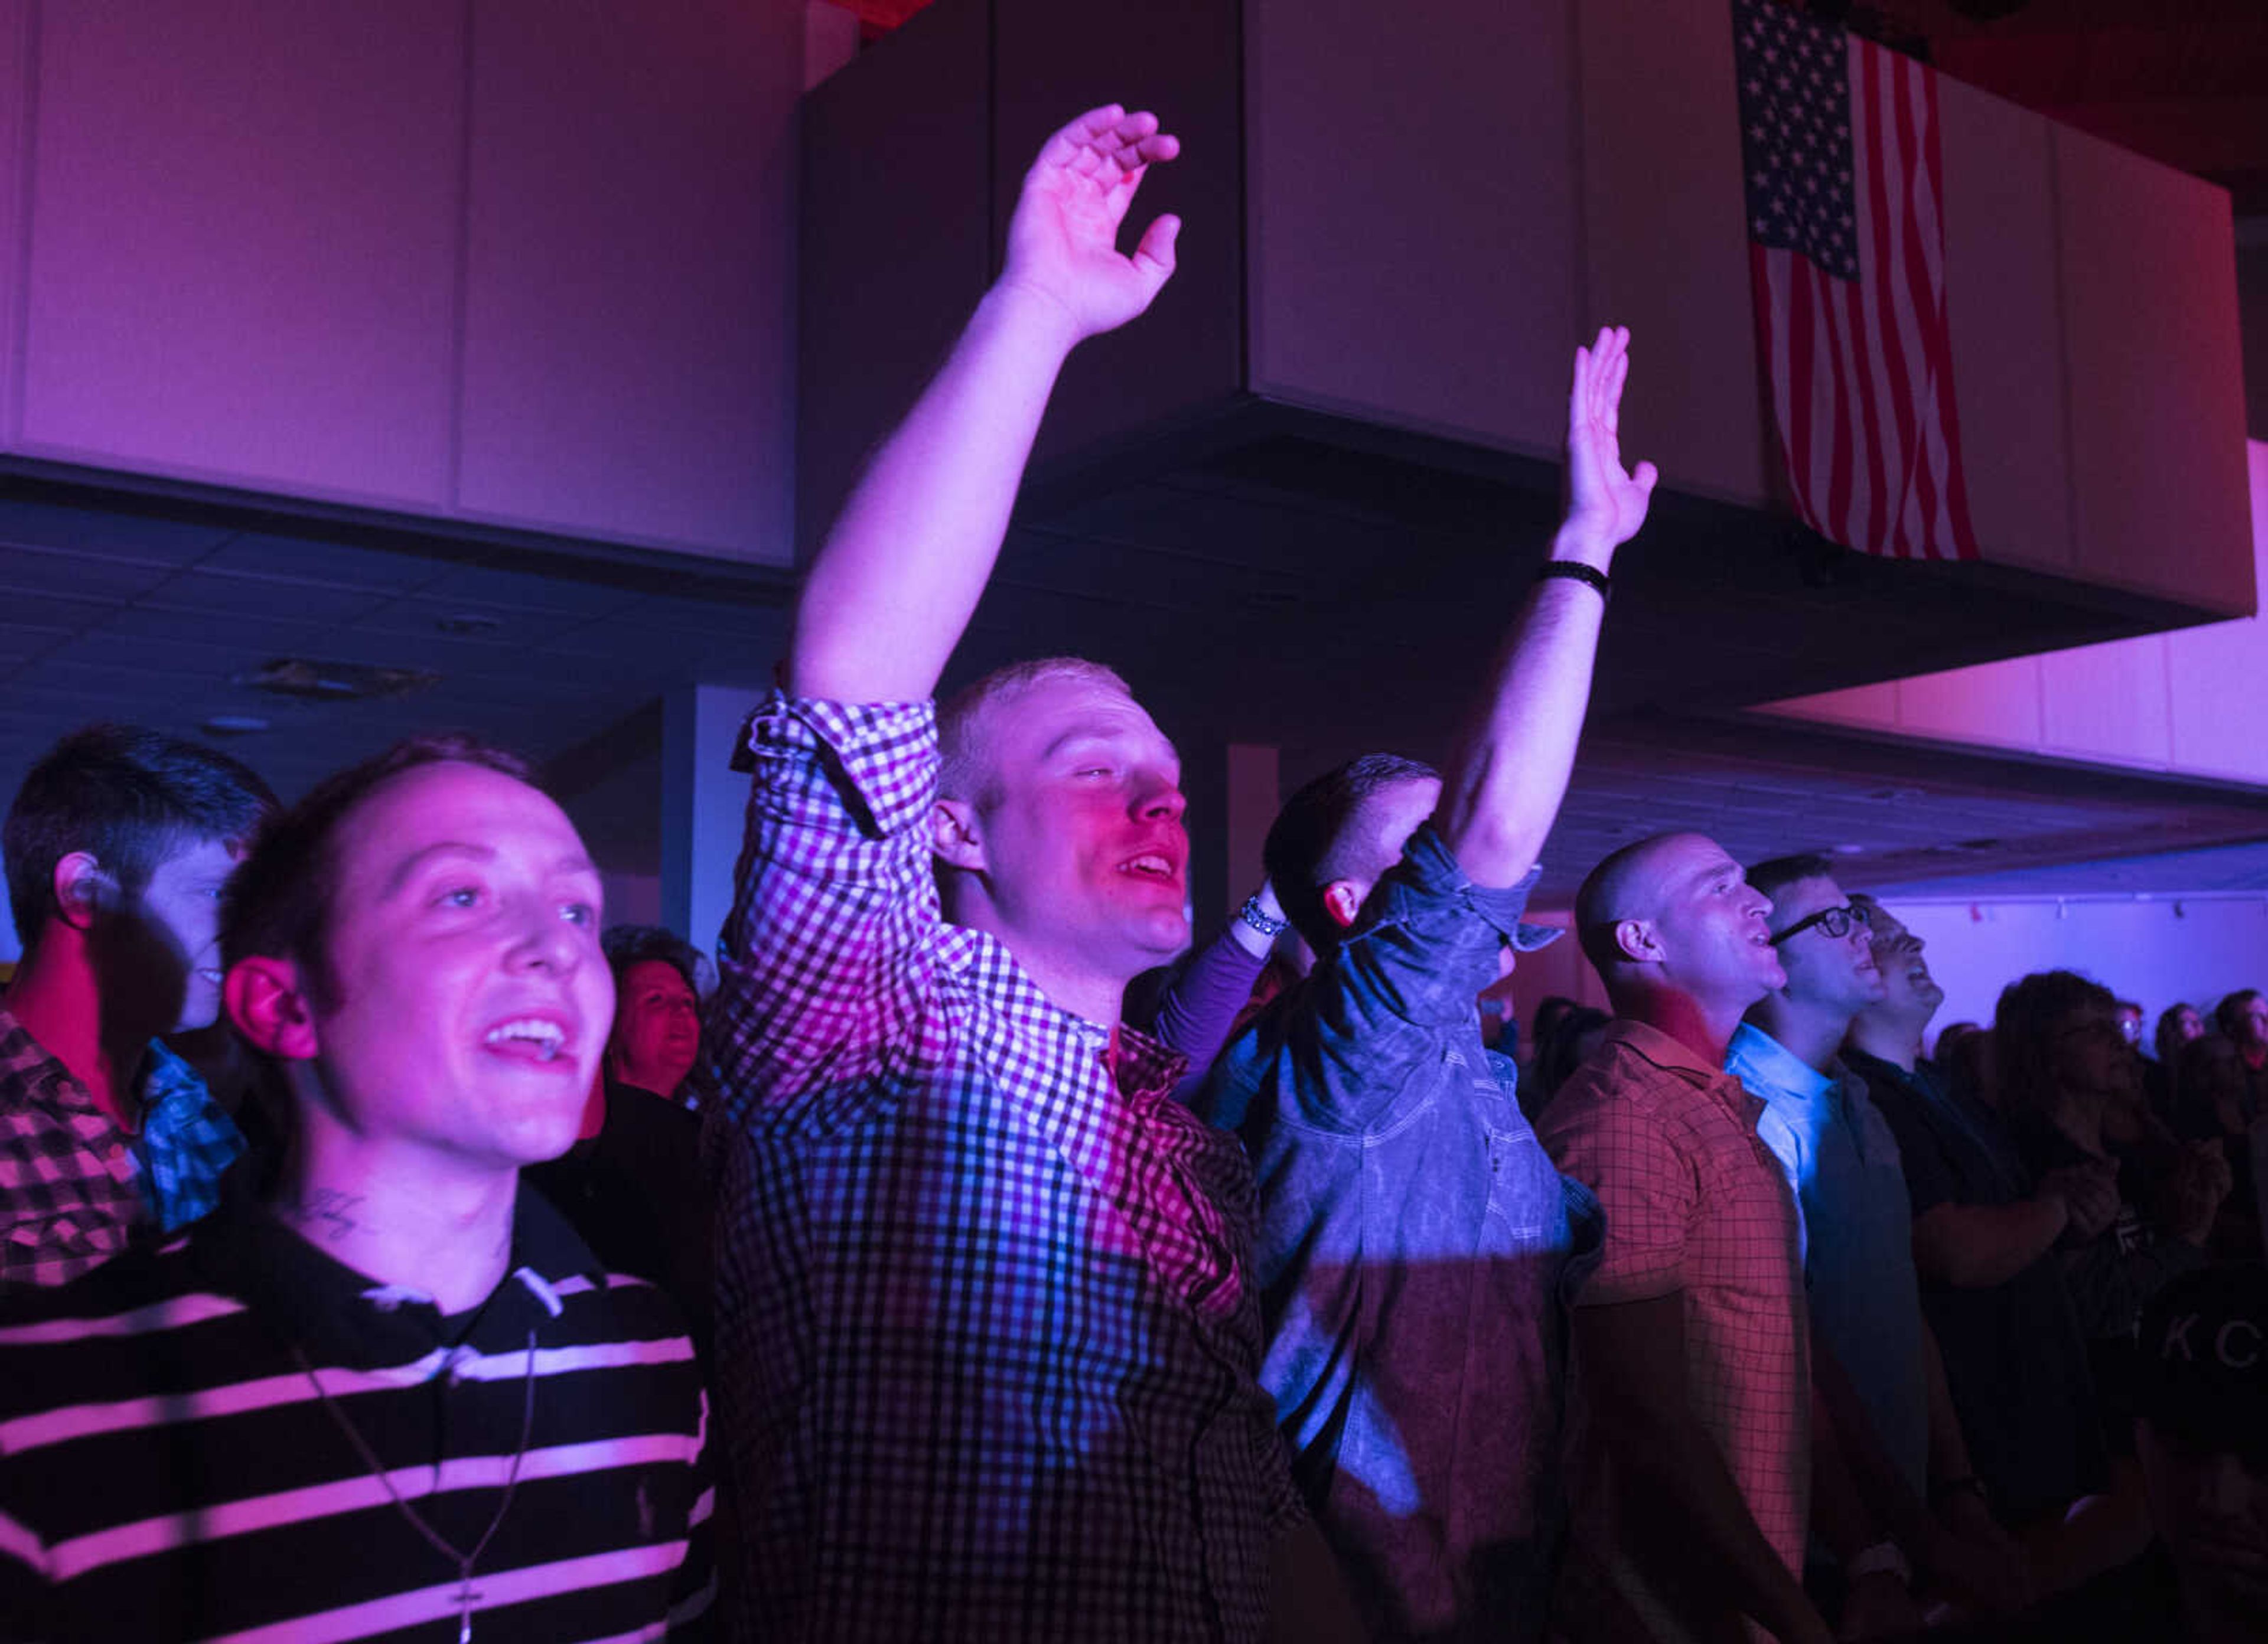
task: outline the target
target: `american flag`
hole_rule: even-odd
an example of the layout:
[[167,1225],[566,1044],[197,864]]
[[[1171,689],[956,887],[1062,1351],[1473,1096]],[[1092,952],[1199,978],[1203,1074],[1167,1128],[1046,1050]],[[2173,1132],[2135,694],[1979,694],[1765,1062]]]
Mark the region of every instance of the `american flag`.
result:
[[1764,367],[1793,498],[1803,522],[1827,537],[1866,552],[1904,558],[1977,558],[1961,465],[1946,305],[1936,77],[1926,65],[1770,0],[1733,0],[1754,299]]

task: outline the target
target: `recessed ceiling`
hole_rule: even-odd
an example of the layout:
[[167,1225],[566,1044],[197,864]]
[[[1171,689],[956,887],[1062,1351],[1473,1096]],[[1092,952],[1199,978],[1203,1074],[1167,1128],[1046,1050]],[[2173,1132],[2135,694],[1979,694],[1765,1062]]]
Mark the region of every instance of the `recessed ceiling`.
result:
[[[265,720],[267,729],[225,734],[225,745],[291,796],[326,772],[416,730],[444,727],[470,730],[547,761],[677,684],[760,682],[768,678],[784,632],[784,582],[776,575],[738,578],[712,565],[630,564],[392,532],[382,547],[243,526],[217,509],[62,503],[42,487],[0,481],[0,792],[12,793],[29,762],[68,730],[96,719],[124,720],[213,740],[209,721]],[[431,686],[395,699],[327,701],[273,695],[251,683],[270,662],[291,658],[432,673]]]

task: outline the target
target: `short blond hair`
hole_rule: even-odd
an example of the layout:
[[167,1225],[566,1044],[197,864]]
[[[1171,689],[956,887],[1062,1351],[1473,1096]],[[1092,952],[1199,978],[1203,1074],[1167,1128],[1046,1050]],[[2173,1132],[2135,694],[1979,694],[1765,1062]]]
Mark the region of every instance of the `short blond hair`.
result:
[[983,810],[996,801],[998,788],[985,725],[992,708],[1057,679],[1073,679],[1113,689],[1132,700],[1133,693],[1123,677],[1104,664],[1073,657],[1053,657],[1012,664],[991,672],[953,695],[939,707],[938,717],[940,752],[939,797],[966,801]]

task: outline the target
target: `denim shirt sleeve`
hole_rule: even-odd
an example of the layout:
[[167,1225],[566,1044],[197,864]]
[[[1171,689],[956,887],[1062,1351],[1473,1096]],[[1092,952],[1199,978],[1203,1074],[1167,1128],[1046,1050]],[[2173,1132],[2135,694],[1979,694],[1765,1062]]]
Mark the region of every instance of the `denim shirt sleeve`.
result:
[[1410,837],[1402,860],[1374,887],[1351,934],[1308,980],[1308,1006],[1296,1014],[1287,1045],[1302,1075],[1296,1081],[1299,1122],[1323,1130],[1352,1131],[1365,1128],[1392,1102],[1413,1071],[1439,1059],[1441,1032],[1474,1018],[1477,994],[1498,978],[1500,952],[1515,931],[1541,865],[1513,886],[1496,890],[1474,884],[1429,822]]

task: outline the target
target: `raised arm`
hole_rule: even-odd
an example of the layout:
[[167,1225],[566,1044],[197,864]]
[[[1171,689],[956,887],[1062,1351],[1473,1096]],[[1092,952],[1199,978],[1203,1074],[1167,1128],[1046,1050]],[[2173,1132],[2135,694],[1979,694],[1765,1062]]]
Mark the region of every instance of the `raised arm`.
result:
[[1026,176],[1009,231],[1004,269],[910,414],[876,453],[822,546],[802,593],[788,665],[788,686],[794,694],[854,703],[928,698],[973,612],[1001,546],[1026,460],[1060,365],[1080,340],[1115,328],[1143,312],[1172,273],[1178,219],[1165,215],[1150,224],[1130,257],[1116,249],[1118,232],[1149,164],[1173,159],[1179,145],[1149,113],[1129,114],[1115,104],[1081,115],[1050,138]]
[[[1543,580],[1529,592],[1502,649],[1476,723],[1447,773],[1435,826],[1468,876],[1477,884],[1498,888],[1517,883],[1535,862],[1564,796],[1587,706],[1604,605],[1602,595],[1576,580]],[[1606,575],[1616,548],[1640,529],[1657,475],[1650,462],[1626,472],[1619,451],[1618,407],[1628,369],[1628,330],[1609,327],[1576,356],[1571,393],[1566,466],[1569,507],[1548,556]]]

